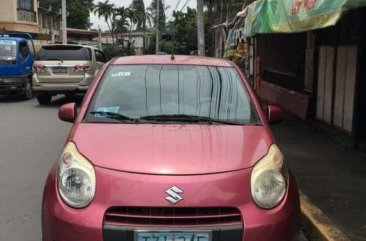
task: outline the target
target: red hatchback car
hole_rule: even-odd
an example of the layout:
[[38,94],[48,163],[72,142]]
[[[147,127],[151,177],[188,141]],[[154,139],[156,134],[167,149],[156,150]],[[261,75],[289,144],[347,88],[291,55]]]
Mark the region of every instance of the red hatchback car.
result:
[[124,57],[113,60],[103,67],[86,95],[78,113],[73,103],[63,105],[59,111],[59,118],[74,123],[62,153],[50,172],[44,188],[42,216],[43,241],[292,241],[298,239],[299,209],[299,197],[295,179],[286,165],[284,158],[271,133],[268,123],[279,121],[282,113],[277,107],[269,106],[264,112],[241,71],[231,62],[225,60],[188,56],[161,56]]

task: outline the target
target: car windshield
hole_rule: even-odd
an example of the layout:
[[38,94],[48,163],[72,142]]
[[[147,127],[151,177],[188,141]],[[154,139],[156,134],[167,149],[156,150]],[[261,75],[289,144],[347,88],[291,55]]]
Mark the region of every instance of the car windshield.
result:
[[14,40],[0,40],[0,63],[3,63],[8,61],[12,61],[16,59],[16,41]]
[[217,123],[246,124],[260,124],[257,113],[253,107],[249,96],[236,69],[229,67],[178,65],[112,65],[105,73],[94,95],[85,119],[86,122],[107,122],[119,120],[123,122],[136,120],[147,122],[151,121],[172,123],[181,122]]
[[91,49],[80,46],[70,46],[56,45],[54,46],[43,46],[40,50],[38,57],[38,60],[52,60],[73,61],[78,60],[81,61],[90,61],[91,59]]

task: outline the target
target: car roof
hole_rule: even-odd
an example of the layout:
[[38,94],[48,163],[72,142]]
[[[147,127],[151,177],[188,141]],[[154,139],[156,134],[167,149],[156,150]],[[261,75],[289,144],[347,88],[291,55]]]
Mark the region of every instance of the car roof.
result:
[[46,44],[41,47],[43,47],[58,46],[65,46],[80,47],[84,47],[94,49],[98,49],[98,48],[91,46],[87,45],[71,44]]
[[171,55],[139,55],[141,56],[136,56],[120,57],[115,59],[112,63],[114,65],[138,64],[160,64],[169,65],[167,64],[176,65],[196,65],[211,66],[230,67],[234,67],[233,63],[227,60],[209,57],[190,56],[184,55],[174,55],[174,60]]

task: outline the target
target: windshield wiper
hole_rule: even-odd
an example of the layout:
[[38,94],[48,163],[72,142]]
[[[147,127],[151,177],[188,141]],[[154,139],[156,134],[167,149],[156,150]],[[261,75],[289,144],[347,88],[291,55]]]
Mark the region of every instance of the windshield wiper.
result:
[[111,119],[122,121],[127,121],[136,122],[140,119],[131,118],[133,117],[128,117],[128,116],[113,112],[97,111],[93,111],[89,113],[95,116],[94,117],[106,118]]
[[177,114],[163,114],[161,115],[156,115],[144,116],[139,118],[140,120],[157,121],[163,122],[166,121],[171,121],[192,122],[205,122],[211,124],[218,124],[239,125],[244,125],[241,123],[224,120],[215,119],[208,117],[195,115]]

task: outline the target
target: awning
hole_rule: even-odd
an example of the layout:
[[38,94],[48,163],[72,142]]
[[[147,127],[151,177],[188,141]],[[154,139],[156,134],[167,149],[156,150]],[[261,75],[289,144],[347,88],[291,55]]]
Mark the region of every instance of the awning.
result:
[[248,6],[248,12],[246,18],[244,30],[244,36],[251,37],[257,34],[270,33],[286,33],[301,32],[310,30],[323,28],[335,25],[345,11],[359,7],[366,6],[366,0],[257,0]]

